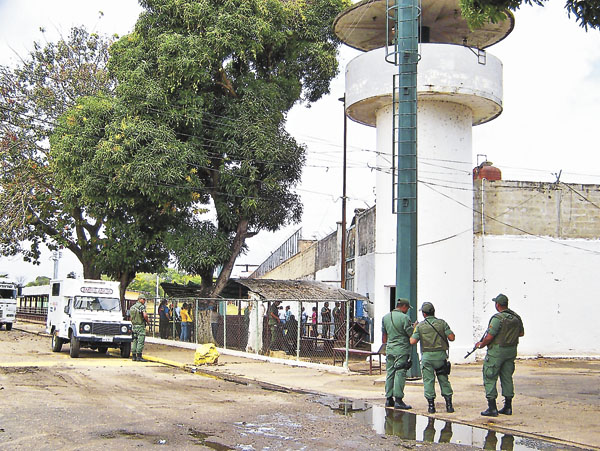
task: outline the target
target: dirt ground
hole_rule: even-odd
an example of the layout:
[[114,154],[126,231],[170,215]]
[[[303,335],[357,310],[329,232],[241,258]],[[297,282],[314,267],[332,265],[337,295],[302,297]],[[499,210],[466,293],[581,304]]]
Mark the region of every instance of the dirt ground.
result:
[[[83,348],[79,359],[70,359],[66,348],[60,353],[51,353],[49,338],[14,330],[0,333],[0,449],[78,450],[123,449],[158,447],[165,449],[212,449],[217,450],[298,449],[395,449],[399,446],[410,448],[416,447],[414,442],[379,434],[355,417],[341,415],[309,395],[266,390],[256,385],[244,385],[201,376],[156,363],[137,363],[112,355],[104,356]],[[420,449],[465,449],[454,445],[432,445]]]
[[[516,361],[514,415],[492,418],[482,417],[479,413],[487,407],[482,384],[481,363],[454,365],[450,378],[454,391],[455,414],[445,413],[443,399],[439,395],[436,401],[438,412],[432,417],[442,420],[447,420],[508,433],[531,435],[556,440],[565,445],[573,445],[591,449],[600,449],[600,361],[579,359],[539,359]],[[266,363],[245,358],[222,355],[216,369],[217,374],[235,376],[300,390],[305,390],[355,400],[365,400],[381,407],[384,402],[384,386],[385,374],[372,376],[357,373],[339,374],[318,370]],[[421,382],[409,382],[405,390],[406,394],[405,400],[414,407],[411,412],[428,416]],[[154,355],[185,362],[193,362],[193,351],[166,346],[150,345],[149,351]],[[365,363],[351,363],[350,368],[355,370],[369,368]]]
[[[444,413],[443,399],[438,398],[438,413],[427,418],[421,383],[409,383],[405,400],[415,407],[410,415],[383,409],[383,375],[343,374],[258,361],[222,354],[218,366],[202,367],[195,373],[151,362],[139,363],[82,349],[80,359],[69,359],[66,344],[62,353],[51,353],[49,337],[14,330],[0,332],[0,449],[69,449],[132,448],[142,446],[159,446],[171,449],[375,449],[419,448],[424,449],[474,449],[457,444],[469,444],[486,449],[600,449],[600,362],[581,360],[521,360],[517,362],[515,415],[486,419],[478,414],[486,406],[481,384],[481,365],[454,365],[451,379],[455,393],[455,414]],[[182,366],[193,362],[193,350],[148,343],[144,354],[160,361],[168,360]],[[513,439],[513,435],[550,436],[552,443],[537,443],[528,439]],[[364,363],[353,363],[350,368],[364,367]],[[203,377],[202,371],[219,377]]]

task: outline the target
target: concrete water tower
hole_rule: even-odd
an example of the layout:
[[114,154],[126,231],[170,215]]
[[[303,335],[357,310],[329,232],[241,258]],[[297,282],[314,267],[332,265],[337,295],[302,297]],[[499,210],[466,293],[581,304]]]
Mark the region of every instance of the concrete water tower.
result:
[[[418,265],[417,288],[419,306],[424,300],[433,302],[439,315],[448,321],[458,338],[451,348],[452,360],[459,360],[473,346],[473,262],[472,127],[492,120],[502,112],[502,62],[484,50],[504,38],[513,30],[514,18],[509,12],[506,20],[471,32],[461,15],[457,0],[421,0],[419,59],[417,73],[417,154],[418,196],[417,259]],[[376,247],[373,260],[367,264],[374,269],[374,276],[362,286],[374,300],[375,342],[381,343],[381,319],[390,309],[391,292],[395,287],[396,216],[392,211],[393,192],[391,171],[394,145],[393,120],[393,80],[399,69],[385,60],[393,40],[394,28],[390,22],[386,0],[364,0],[355,4],[336,18],[334,28],[337,35],[345,44],[364,52],[349,63],[346,69],[346,113],[352,120],[376,128],[378,160],[378,173],[376,179]]]

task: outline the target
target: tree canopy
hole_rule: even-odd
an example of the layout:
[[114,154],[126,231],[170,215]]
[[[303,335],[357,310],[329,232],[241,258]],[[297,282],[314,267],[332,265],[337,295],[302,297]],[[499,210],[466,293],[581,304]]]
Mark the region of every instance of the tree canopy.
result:
[[[128,175],[113,171],[118,157],[118,146],[105,144],[106,129],[115,121],[114,80],[107,71],[108,50],[112,40],[89,33],[83,28],[73,28],[69,37],[43,47],[36,43],[33,52],[15,69],[0,67],[0,151],[3,157],[2,175],[0,179],[0,205],[4,213],[0,221],[0,252],[6,256],[23,252],[25,260],[37,263],[40,257],[40,246],[43,242],[51,249],[66,248],[73,252],[83,265],[84,277],[99,279],[102,273],[120,281],[122,293],[138,271],[150,271],[162,268],[168,262],[169,254],[164,235],[180,212],[171,208],[162,208],[155,199],[144,195],[128,179]],[[122,139],[134,139],[139,130],[132,134],[121,130]]]
[[[488,21],[495,22],[502,20],[506,17],[504,11],[509,10],[514,11],[520,8],[521,4],[543,6],[547,0],[459,0],[462,14],[472,28],[478,28]],[[600,0],[566,0],[565,8],[569,17],[573,16],[578,24],[587,30],[589,28],[596,29],[600,29]]]
[[[193,213],[171,231],[169,242],[180,270],[201,275],[204,294],[215,296],[226,283],[238,255],[243,251],[246,239],[261,230],[272,230],[301,217],[301,202],[293,190],[300,179],[305,150],[284,129],[286,114],[297,101],[313,102],[328,92],[330,80],[337,74],[337,41],[331,26],[334,17],[349,4],[342,0],[317,0],[309,2],[290,2],[278,0],[191,1],[181,0],[148,0],[140,2],[144,8],[133,33],[120,39],[112,46],[109,68],[117,81],[117,116],[132,129],[162,130],[163,143],[148,135],[127,144],[121,141],[117,126],[106,142],[119,145],[132,179],[140,191],[177,204],[189,205]],[[216,267],[222,270],[213,282]],[[156,164],[148,165],[150,157]]]

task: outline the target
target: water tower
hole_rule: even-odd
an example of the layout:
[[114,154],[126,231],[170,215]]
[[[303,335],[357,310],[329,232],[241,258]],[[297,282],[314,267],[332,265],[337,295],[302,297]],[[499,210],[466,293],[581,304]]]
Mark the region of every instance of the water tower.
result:
[[[457,336],[450,358],[458,361],[473,346],[473,260],[472,127],[492,120],[502,113],[502,62],[484,50],[506,37],[513,30],[514,18],[509,12],[504,21],[471,31],[461,15],[457,0],[422,0],[420,11],[417,81],[417,184],[418,196],[417,259],[418,265],[417,290],[419,303],[433,301],[439,315],[447,320]],[[362,0],[337,16],[334,25],[335,33],[344,43],[363,52],[346,66],[346,114],[354,121],[376,128],[378,171],[376,179],[376,246],[373,261],[368,263],[375,272],[365,289],[374,301],[375,343],[381,343],[381,319],[390,309],[396,274],[396,215],[393,211],[394,193],[392,172],[397,135],[394,130],[395,112],[394,78],[399,69],[388,62],[395,31],[387,0]]]

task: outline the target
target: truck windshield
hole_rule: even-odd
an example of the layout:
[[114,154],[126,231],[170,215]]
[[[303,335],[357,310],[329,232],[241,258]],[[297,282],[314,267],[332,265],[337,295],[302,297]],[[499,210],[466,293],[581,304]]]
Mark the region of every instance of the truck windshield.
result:
[[16,297],[16,290],[12,289],[0,289],[0,299],[15,299]]
[[118,311],[120,308],[120,303],[118,298],[108,298],[89,296],[76,296],[74,300],[74,309],[93,310],[114,311]]

